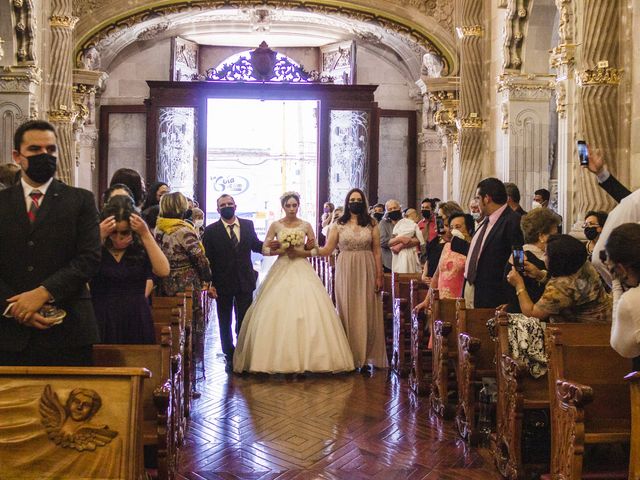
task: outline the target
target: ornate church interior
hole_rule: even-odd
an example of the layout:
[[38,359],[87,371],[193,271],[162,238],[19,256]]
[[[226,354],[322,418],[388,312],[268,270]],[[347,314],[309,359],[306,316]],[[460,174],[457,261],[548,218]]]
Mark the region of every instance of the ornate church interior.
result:
[[[125,221],[147,259],[150,306],[153,342],[94,343],[91,366],[55,366],[3,363],[11,341],[0,342],[0,467],[0,478],[243,479],[543,479],[640,479],[640,298],[637,232],[626,225],[640,223],[640,137],[634,129],[640,124],[640,1],[629,0],[0,0],[0,167],[17,163],[23,173],[2,187],[18,189],[31,177],[14,134],[25,121],[45,120],[55,128],[57,166],[54,182],[91,192],[95,200],[95,235],[104,258],[122,219],[103,235],[110,196],[116,174],[126,168],[137,172],[150,199],[163,186],[189,200],[189,223],[208,273],[186,288],[162,295],[159,277],[172,277],[176,265],[158,234],[171,218],[158,192],[152,224],[134,188],[128,192],[135,207]],[[373,294],[385,329],[377,338],[367,310],[364,341],[368,359],[347,369],[236,370],[241,339],[282,259],[293,262],[301,257],[334,307],[357,358],[343,299]],[[28,326],[16,325],[20,291],[44,285],[50,304],[64,304],[67,295],[50,290],[47,275],[22,279],[33,238],[16,234],[8,194],[0,193],[0,251],[0,288],[3,297],[0,337]],[[224,198],[231,198],[239,233],[226,232],[235,250],[249,239],[248,220],[260,247],[246,247],[253,284],[246,319],[237,297],[229,303],[236,330],[225,333],[219,316],[226,279],[216,280],[212,225],[224,224]],[[360,290],[345,270],[351,252],[342,230],[355,218],[370,234],[371,271],[357,270],[369,283]],[[495,263],[481,257],[497,240],[504,205],[518,213],[515,236],[506,232]],[[272,224],[300,225],[311,227],[288,253]],[[48,214],[54,192],[40,199],[20,190],[29,215]],[[456,262],[460,285],[449,295],[442,251]],[[145,242],[149,231],[166,254],[167,274],[157,275],[156,255]],[[369,361],[373,336],[385,345],[384,365]],[[552,311],[551,287],[573,299]],[[395,268],[397,256],[411,251],[412,269]],[[416,216],[407,237],[396,230],[412,213]],[[581,260],[574,270],[559,258],[575,253]],[[81,241],[54,235],[62,250]],[[455,230],[467,244],[463,254],[454,249]],[[613,241],[620,226],[623,249],[618,258]],[[90,277],[78,279],[80,287],[98,290]],[[482,301],[504,287],[504,301]],[[372,210],[363,214],[351,206],[357,199]],[[235,353],[225,348],[225,335],[237,342]],[[622,353],[614,337],[633,343]],[[9,257],[27,256],[19,268]],[[273,336],[295,334],[274,327]],[[8,250],[16,238],[26,246]],[[612,180],[625,192],[612,194]],[[150,227],[134,223],[138,213]],[[333,220],[334,206],[345,210]],[[622,323],[623,312],[636,323]],[[516,251],[524,257],[519,271]]]

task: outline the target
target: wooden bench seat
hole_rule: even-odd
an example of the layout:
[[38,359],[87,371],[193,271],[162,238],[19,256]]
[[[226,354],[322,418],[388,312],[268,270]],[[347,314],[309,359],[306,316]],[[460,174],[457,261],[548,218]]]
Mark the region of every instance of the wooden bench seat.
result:
[[411,326],[410,336],[411,344],[411,366],[409,374],[409,385],[412,391],[420,396],[426,396],[430,391],[430,383],[432,359],[431,350],[427,348],[428,341],[427,320],[427,316],[424,310],[417,313],[412,312],[416,305],[423,301],[430,288],[423,281],[412,280],[410,284]]
[[579,344],[574,344],[567,340],[564,329],[551,326],[546,330],[546,349],[549,360],[549,385],[554,394],[551,406],[552,445],[551,454],[551,473],[553,477],[581,479],[586,445],[608,443],[629,443],[631,431],[631,413],[629,387],[624,378],[631,368],[631,361],[619,356],[609,345],[610,325],[584,325],[585,329],[589,328],[593,334],[580,336]]
[[29,480],[56,479],[71,480],[104,478],[142,480],[144,476],[144,466],[142,440],[142,410],[144,381],[150,374],[148,370],[139,368],[60,367],[0,367],[0,403],[2,410],[0,417],[0,478]]
[[458,406],[456,412],[456,423],[459,434],[473,445],[477,444],[479,438],[476,427],[477,421],[477,405],[479,392],[482,386],[482,378],[495,378],[496,374],[495,361],[495,348],[486,324],[489,319],[495,316],[495,309],[486,308],[474,309],[467,309],[464,300],[460,299],[456,304],[456,316],[458,336],[457,340],[458,362],[457,376],[458,394]]
[[432,381],[430,397],[430,406],[437,415],[447,419],[453,418],[457,402],[450,393],[455,394],[457,387],[455,383],[455,372],[451,371],[450,364],[455,366],[457,359],[457,326],[455,318],[456,312],[456,299],[440,299],[438,289],[432,291],[432,300],[430,306],[429,321],[432,337]]
[[407,377],[411,368],[411,359],[410,355],[411,349],[411,319],[410,286],[412,280],[420,280],[420,274],[402,274],[392,273],[392,293],[393,315],[393,336],[391,364],[392,371],[403,377]]
[[94,365],[102,367],[143,367],[151,371],[151,378],[146,381],[144,386],[142,403],[143,409],[143,445],[155,447],[157,459],[158,480],[173,479],[177,461],[177,448],[178,440],[173,417],[174,413],[172,406],[172,383],[179,380],[172,377],[171,358],[171,327],[163,327],[160,345],[94,345],[93,350]]

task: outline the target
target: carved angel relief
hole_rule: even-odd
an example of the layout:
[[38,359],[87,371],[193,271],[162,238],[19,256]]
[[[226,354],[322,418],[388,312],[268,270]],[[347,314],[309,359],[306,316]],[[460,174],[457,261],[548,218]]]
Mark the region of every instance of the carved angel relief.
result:
[[41,415],[41,421],[50,440],[63,448],[71,448],[81,452],[86,450],[93,451],[98,447],[107,445],[119,434],[105,425],[98,425],[89,422],[101,407],[102,401],[98,393],[91,389],[78,388],[71,391],[64,406],[59,400],[57,393],[52,390],[50,385],[46,385],[40,400],[39,410]]

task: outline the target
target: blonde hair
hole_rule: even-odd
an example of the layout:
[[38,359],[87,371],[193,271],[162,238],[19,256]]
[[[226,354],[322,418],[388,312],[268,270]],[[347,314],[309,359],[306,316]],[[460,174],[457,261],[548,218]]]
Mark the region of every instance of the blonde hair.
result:
[[159,216],[166,218],[181,218],[188,208],[188,202],[186,197],[181,192],[175,192],[171,193],[168,193],[162,196],[160,202],[160,207]]

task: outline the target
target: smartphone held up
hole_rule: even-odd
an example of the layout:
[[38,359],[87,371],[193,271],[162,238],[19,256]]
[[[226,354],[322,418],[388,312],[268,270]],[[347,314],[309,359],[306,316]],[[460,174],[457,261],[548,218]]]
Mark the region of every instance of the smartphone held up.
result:
[[589,162],[589,154],[587,145],[584,140],[577,140],[577,150],[579,161],[581,166],[588,166]]
[[525,258],[524,251],[522,247],[514,246],[512,250],[513,258],[513,264],[517,272],[524,275],[525,269]]

